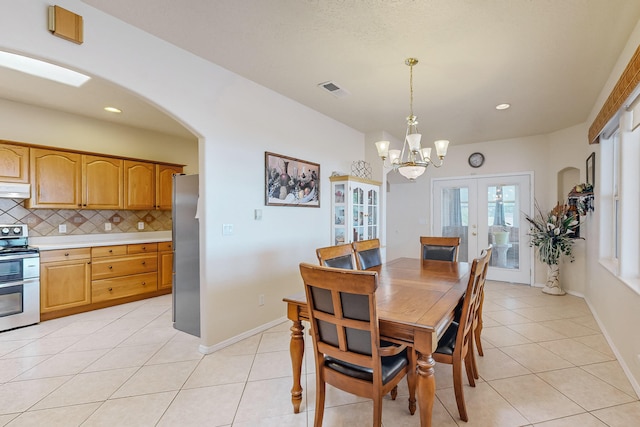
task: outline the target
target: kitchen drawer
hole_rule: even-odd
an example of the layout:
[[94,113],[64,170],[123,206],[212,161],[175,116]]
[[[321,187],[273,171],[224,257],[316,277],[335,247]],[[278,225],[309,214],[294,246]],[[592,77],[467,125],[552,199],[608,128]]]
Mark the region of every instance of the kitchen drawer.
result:
[[92,257],[96,258],[101,257],[108,257],[126,255],[127,253],[127,245],[119,245],[117,246],[113,246],[91,247],[91,253]]
[[172,251],[173,249],[173,245],[171,241],[167,241],[169,242],[159,242],[158,245],[158,251],[161,252]]
[[92,301],[93,303],[152,292],[157,290],[157,273],[149,273],[147,274],[139,274],[126,277],[120,277],[113,279],[96,280],[92,282]]
[[92,263],[92,280],[96,280],[128,275],[155,272],[157,271],[157,253],[152,254],[132,255],[121,257],[94,259]]
[[144,243],[142,244],[131,244],[127,246],[127,253],[130,254],[154,253],[156,253],[158,248],[158,243]]
[[90,248],[75,248],[73,249],[64,249],[44,251],[40,251],[40,259],[41,263],[52,262],[75,260],[89,259],[91,255]]

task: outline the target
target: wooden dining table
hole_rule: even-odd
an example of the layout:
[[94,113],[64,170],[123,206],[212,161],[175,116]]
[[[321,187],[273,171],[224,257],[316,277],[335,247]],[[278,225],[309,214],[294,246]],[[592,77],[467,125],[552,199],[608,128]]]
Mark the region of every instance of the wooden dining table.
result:
[[[400,258],[369,269],[379,273],[379,284],[376,295],[380,335],[395,342],[403,342],[417,351],[417,397],[421,427],[430,427],[435,393],[434,361],[432,354],[437,347],[438,339],[444,332],[453,319],[455,308],[465,293],[468,280],[470,267],[468,263],[424,260],[409,258]],[[309,320],[306,299],[304,291],[283,299],[287,304],[287,316],[293,323],[291,330],[290,352],[293,372],[293,384],[291,395],[294,412],[299,412],[302,399],[301,372],[304,350],[304,327],[302,322]]]

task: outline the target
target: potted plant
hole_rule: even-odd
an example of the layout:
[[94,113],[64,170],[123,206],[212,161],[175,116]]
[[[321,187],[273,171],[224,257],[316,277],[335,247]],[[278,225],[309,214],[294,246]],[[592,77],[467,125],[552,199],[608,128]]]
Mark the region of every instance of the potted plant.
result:
[[505,225],[500,226],[498,230],[497,231],[493,231],[494,239],[494,243],[497,245],[504,245],[509,243],[509,239],[510,233],[509,224],[505,224]]
[[574,236],[576,228],[579,224],[569,206],[565,204],[559,204],[545,215],[536,202],[536,212],[533,218],[525,215],[526,220],[530,223],[530,230],[528,234],[531,236],[530,246],[535,247],[539,260],[548,266],[548,272],[547,281],[542,292],[553,295],[565,295],[559,283],[559,261],[562,255],[568,256],[573,263],[573,252]]

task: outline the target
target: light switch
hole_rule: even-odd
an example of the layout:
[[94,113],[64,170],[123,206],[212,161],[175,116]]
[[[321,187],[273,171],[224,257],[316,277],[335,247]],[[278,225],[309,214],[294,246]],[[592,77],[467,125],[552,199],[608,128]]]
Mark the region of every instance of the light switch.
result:
[[223,236],[233,235],[233,224],[223,224],[223,228],[222,232]]
[[138,221],[137,227],[138,225],[138,230],[144,230],[145,226],[145,223],[141,221],[139,223]]
[[104,227],[105,231],[111,231],[112,229],[112,224],[108,222],[104,224]]
[[63,234],[67,232],[67,229],[66,224],[60,224],[59,227],[59,233],[62,233]]
[[258,220],[262,220],[262,210],[260,209],[255,209],[254,212],[254,219],[260,221]]

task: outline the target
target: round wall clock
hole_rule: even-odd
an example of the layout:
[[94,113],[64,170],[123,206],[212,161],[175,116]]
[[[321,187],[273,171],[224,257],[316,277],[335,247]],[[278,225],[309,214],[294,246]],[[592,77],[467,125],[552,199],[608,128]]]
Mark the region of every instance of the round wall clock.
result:
[[468,162],[471,167],[478,168],[482,166],[485,160],[483,153],[475,152],[470,155],[468,159]]

